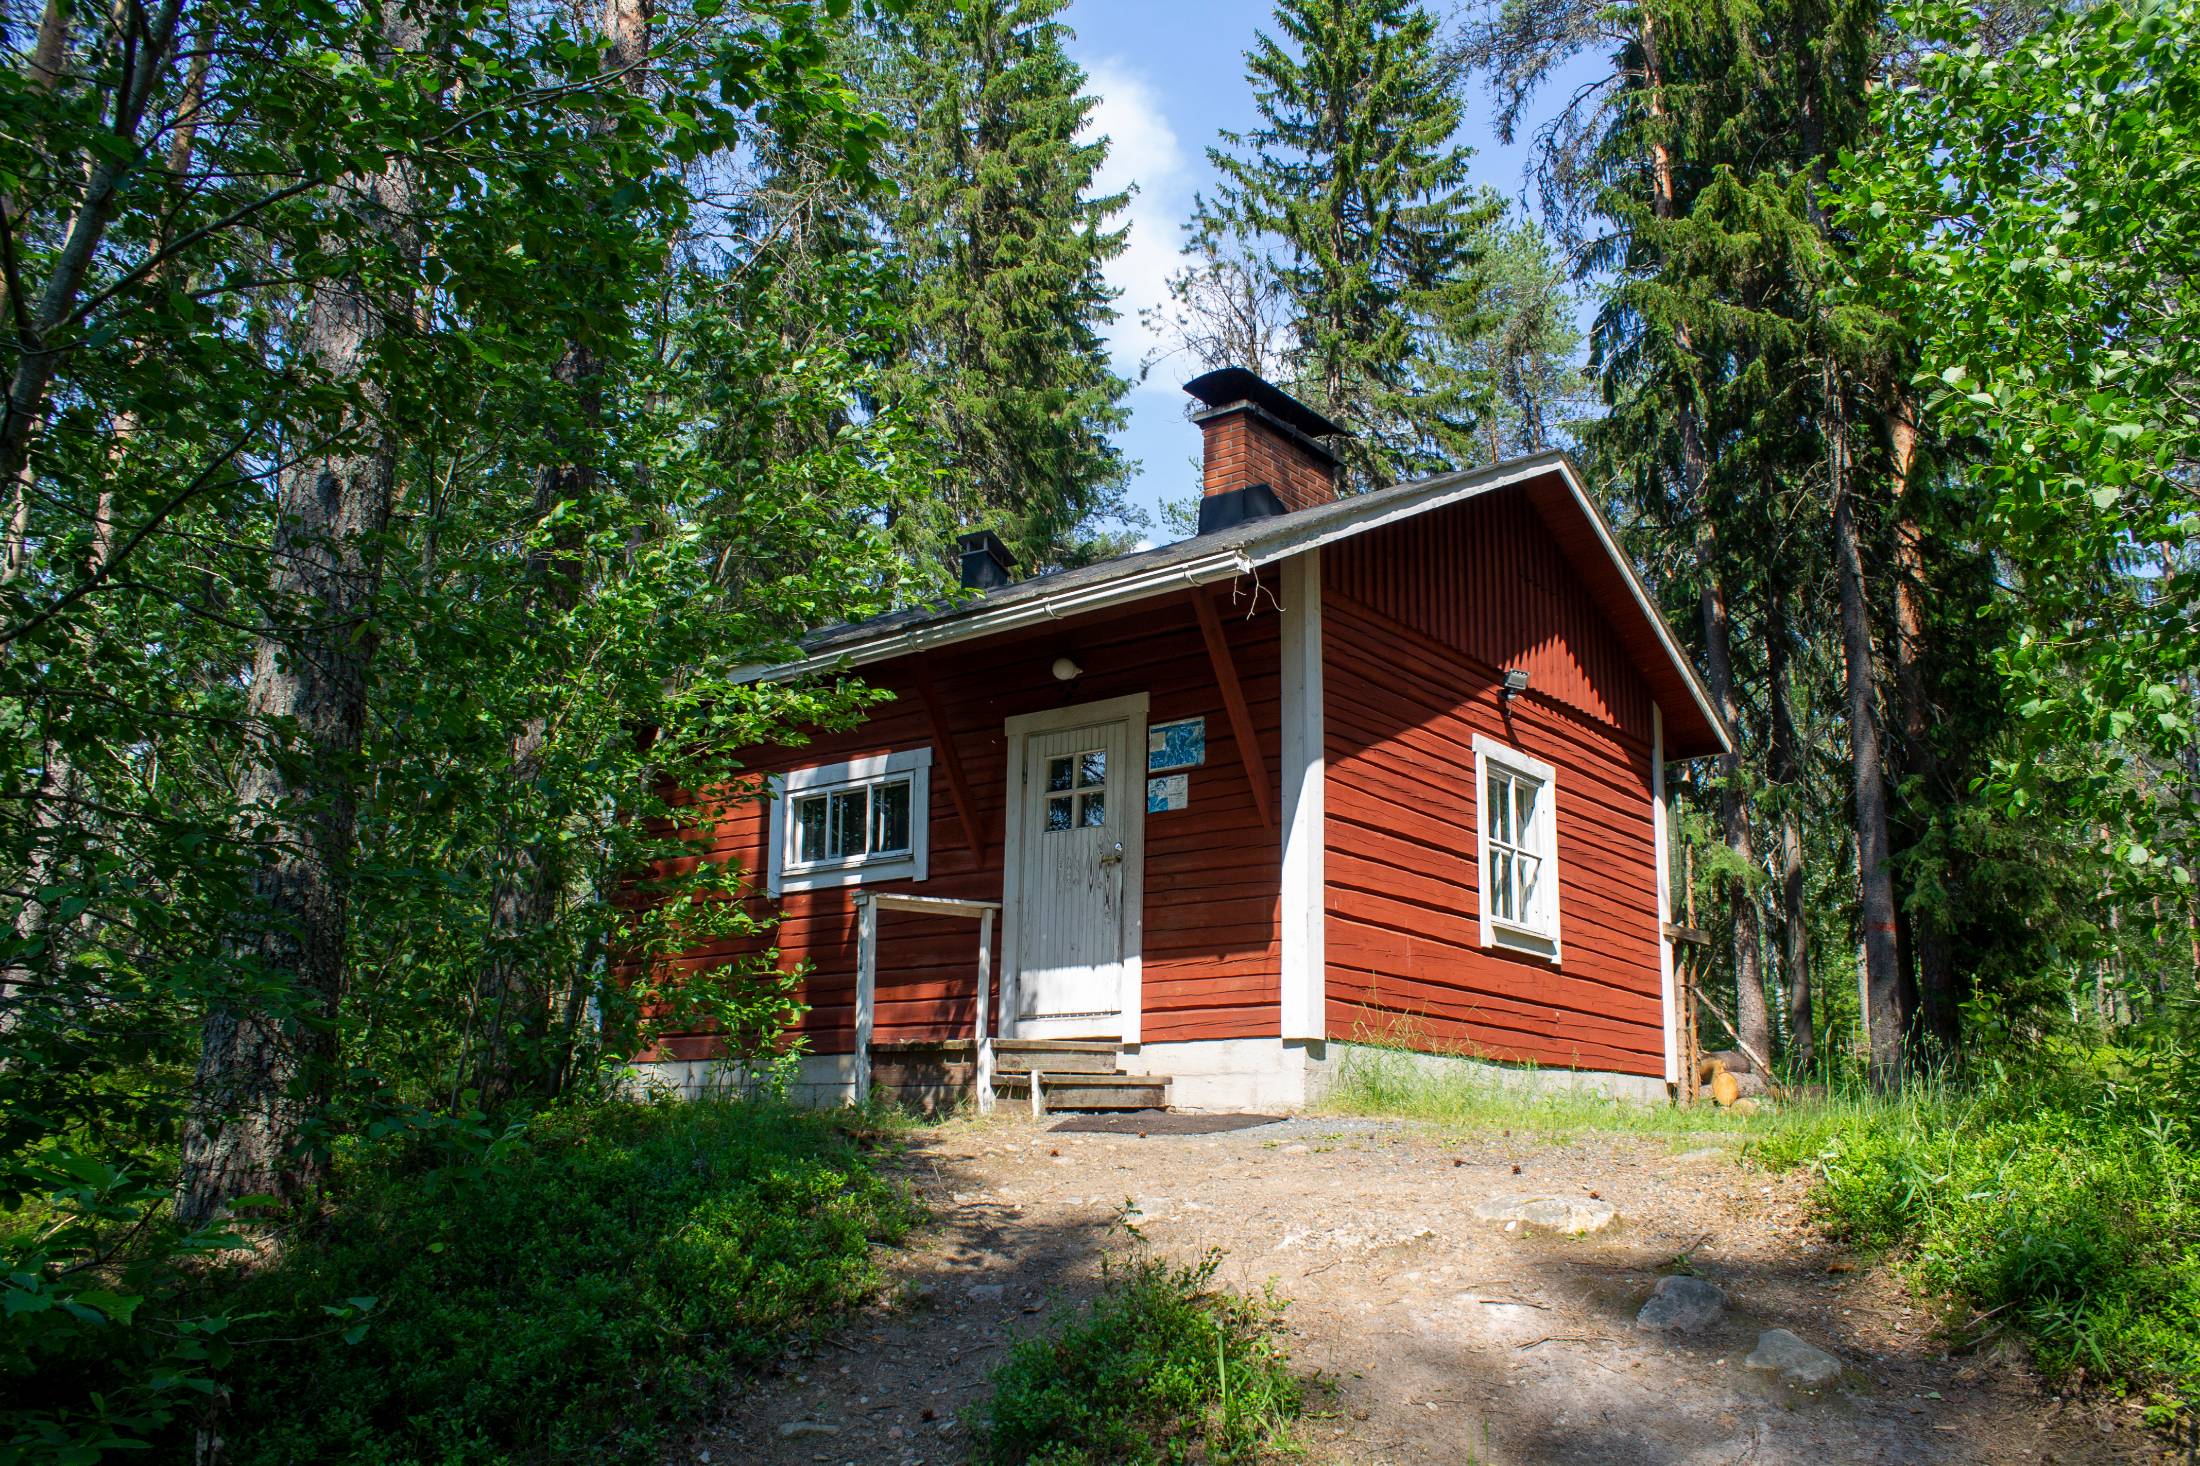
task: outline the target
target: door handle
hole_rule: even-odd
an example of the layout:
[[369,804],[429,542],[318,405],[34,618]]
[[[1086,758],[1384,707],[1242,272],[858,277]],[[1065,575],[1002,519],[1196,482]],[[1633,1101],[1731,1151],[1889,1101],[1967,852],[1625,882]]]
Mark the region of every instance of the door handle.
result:
[[1124,858],[1120,852],[1112,852],[1099,857],[1099,863],[1103,865],[1113,865],[1120,864]]

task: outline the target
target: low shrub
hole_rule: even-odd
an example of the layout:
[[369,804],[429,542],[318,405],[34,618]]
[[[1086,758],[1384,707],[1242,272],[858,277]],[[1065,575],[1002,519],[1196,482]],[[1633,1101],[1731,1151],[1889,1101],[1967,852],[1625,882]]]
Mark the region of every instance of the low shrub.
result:
[[2153,1391],[2163,1409],[2178,1409],[2200,1386],[2200,1153],[2180,1088],[2116,1055],[2098,1055],[2061,1067],[2038,1066],[2021,1078],[1993,1069],[1956,1084],[1920,1083],[1900,1099],[1833,1105],[1792,1115],[1753,1147],[1768,1165],[1810,1167],[1819,1177],[1813,1203],[1828,1230],[1861,1246],[1896,1250],[1916,1284],[1961,1306],[1950,1326],[1972,1336],[2006,1326],[2026,1336],[2050,1376],[2080,1375],[2111,1387]]
[[994,1392],[978,1421],[983,1460],[999,1466],[1144,1466],[1187,1462],[1238,1463],[1290,1448],[1303,1394],[1276,1339],[1279,1305],[1213,1288],[1217,1256],[1193,1266],[1175,1266],[1148,1256],[1109,1269],[1099,1296],[1049,1334],[1020,1341],[993,1378]]
[[[90,1460],[139,1436],[163,1459],[192,1459],[215,1436],[224,1463],[634,1461],[660,1459],[663,1440],[742,1372],[820,1329],[879,1285],[871,1243],[898,1238],[914,1218],[910,1202],[880,1174],[847,1119],[754,1099],[642,1105],[612,1103],[552,1112],[454,1158],[446,1130],[365,1148],[341,1165],[322,1212],[283,1240],[274,1258],[200,1269],[111,1329],[107,1351],[11,1355],[7,1396],[43,1413],[12,1412],[9,1457]],[[186,1319],[206,1343],[177,1410],[143,1411],[102,1437],[80,1425],[109,1390],[135,1387],[134,1340],[166,1335]]]

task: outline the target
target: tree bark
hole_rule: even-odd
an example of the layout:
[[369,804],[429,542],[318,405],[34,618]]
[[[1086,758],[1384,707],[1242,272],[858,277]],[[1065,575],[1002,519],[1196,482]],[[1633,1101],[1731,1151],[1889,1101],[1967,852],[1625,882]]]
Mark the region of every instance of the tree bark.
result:
[[[126,182],[143,163],[140,131],[169,59],[182,12],[182,0],[166,0],[140,33],[127,88],[116,96],[112,132],[129,142],[124,157],[102,153],[89,170],[85,192],[44,285],[28,307],[15,365],[0,412],[0,480],[17,483],[28,470],[30,445],[59,362],[62,332],[72,313]],[[135,25],[143,14],[132,7],[128,23]]]
[[1779,846],[1782,913],[1781,965],[1787,1000],[1790,1053],[1798,1069],[1809,1070],[1816,1056],[1802,836],[1797,804],[1802,792],[1802,771],[1791,701],[1788,640],[1792,626],[1785,591],[1775,586],[1772,595],[1767,640],[1768,692],[1771,719],[1770,760],[1772,781],[1779,787]]
[[[1925,606],[1926,582],[1924,536],[1917,512],[1915,484],[1919,435],[1915,400],[1898,383],[1891,388],[1890,429],[1895,632],[1893,647],[1894,681],[1899,710],[1903,771],[1920,780],[1930,800],[1943,782],[1942,763],[1932,738]],[[1919,1038],[1926,1039],[1944,1055],[1952,1055],[1960,1039],[1958,1002],[1952,952],[1935,914],[1914,900],[1901,906],[1918,1005],[1913,1017]]]
[[[32,839],[25,869],[25,894],[13,920],[13,935],[25,953],[0,970],[0,1033],[12,1030],[19,1018],[24,991],[35,981],[50,976],[56,966],[47,939],[51,933],[53,906],[46,893],[59,875],[64,837],[79,824],[71,812],[79,777],[67,745],[51,732],[41,742],[41,776],[28,813]],[[191,164],[211,47],[204,36],[188,70],[166,161],[171,178],[179,180]],[[107,568],[114,546],[114,494],[108,487],[97,496],[92,545],[83,570],[88,578],[98,578]],[[49,0],[33,66],[33,79],[48,85],[61,66],[65,42],[57,36],[49,45],[48,28],[65,35],[65,12],[57,0]],[[11,578],[18,562],[20,537],[27,523],[27,467],[18,477],[18,499],[11,521],[6,569],[0,572],[0,584]],[[109,462],[119,467],[138,432],[138,417],[127,410],[115,417]],[[80,634],[77,647],[90,669],[93,648]],[[157,268],[148,275],[148,285],[157,283],[162,272]]]
[[[324,452],[301,455],[279,474],[268,623],[256,645],[247,710],[250,742],[237,800],[267,858],[251,882],[248,916],[223,946],[237,989],[209,1005],[183,1146],[176,1215],[190,1225],[229,1214],[249,1194],[293,1202],[318,1180],[322,1161],[308,1146],[308,1125],[332,1092],[337,1016],[345,979],[349,881],[356,823],[357,771],[377,639],[373,618],[381,577],[381,541],[392,509],[398,445],[387,419],[388,388],[376,375],[377,345],[407,306],[377,298],[357,275],[321,282],[309,308],[302,347],[317,376],[352,387],[358,401],[343,410]],[[379,173],[339,183],[360,228],[409,251],[418,247],[410,217],[417,185],[410,166],[392,161]],[[391,54],[418,50],[425,26],[400,2],[385,10],[383,37]]]
[[[1736,690],[1727,599],[1720,571],[1716,528],[1703,501],[1709,462],[1694,398],[1692,367],[1688,374],[1690,392],[1675,410],[1681,440],[1683,492],[1692,502],[1697,525],[1694,549],[1699,581],[1699,608],[1705,642],[1706,680],[1721,715],[1731,730],[1739,728],[1739,706]],[[1742,1040],[1762,1055],[1771,1051],[1769,1015],[1764,994],[1761,933],[1755,897],[1745,880],[1728,883],[1732,910],[1732,948],[1737,991],[1737,1022]],[[1746,871],[1757,869],[1739,749],[1720,758],[1720,835]],[[1643,59],[1646,110],[1661,129],[1670,119],[1664,102],[1656,23],[1647,9],[1637,8],[1638,38]],[[1678,216],[1675,158],[1666,139],[1654,134],[1651,143],[1652,211],[1657,220],[1670,221]],[[1693,356],[1692,334],[1686,322],[1675,323],[1675,345],[1683,357]]]
[[1837,418],[1832,435],[1831,458],[1833,482],[1832,523],[1842,624],[1862,907],[1865,999],[1870,1043],[1870,1073],[1875,1084],[1886,1089],[1900,1085],[1906,1075],[1906,1015],[1901,997],[1896,905],[1891,871],[1887,785],[1875,704],[1871,630],[1860,543],[1849,488],[1845,424]]
[[[547,839],[517,841],[492,893],[490,950],[476,998],[485,1022],[474,1080],[483,1107],[494,1112],[524,1092],[554,1093],[569,1070],[564,1054],[551,1052],[552,985],[538,940],[554,925],[567,876]],[[581,439],[564,459],[538,474],[535,509],[539,519],[584,502],[593,494],[597,476],[590,461],[603,411],[602,365],[585,343],[569,341],[554,372],[559,383],[576,394]],[[566,516],[553,531],[551,546],[530,556],[531,608],[547,631],[579,606],[584,588],[584,530],[577,516]],[[622,87],[637,91],[644,84],[653,9],[652,0],[606,0],[601,20],[610,72]],[[534,713],[514,734],[509,748],[515,786],[524,790],[537,785],[549,747],[550,721],[546,713]]]

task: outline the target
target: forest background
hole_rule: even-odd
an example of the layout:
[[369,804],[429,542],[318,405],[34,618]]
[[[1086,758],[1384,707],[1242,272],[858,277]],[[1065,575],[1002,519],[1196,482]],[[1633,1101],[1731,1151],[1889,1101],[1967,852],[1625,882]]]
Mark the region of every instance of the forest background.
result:
[[[661,791],[742,783],[738,749],[861,714],[859,682],[759,687],[733,675],[813,626],[942,595],[953,534],[995,527],[1027,569],[1077,564],[1173,531],[1125,516],[1127,369],[1109,350],[1126,209],[1057,5],[1041,0],[825,3],[245,0],[9,1],[0,141],[0,1200],[11,1209],[2,1334],[11,1452],[74,1460],[186,1433],[267,1460],[410,1430],[411,1454],[558,1455],[654,1439],[607,1397],[459,1388],[515,1371],[526,1350],[464,1304],[445,1267],[490,1288],[528,1227],[592,1223],[476,1194],[482,1176],[524,1174],[561,1195],[616,1197],[681,1154],[682,1131],[610,1100],[653,1023],[709,1018],[756,1055],[780,1053],[794,988],[768,957],[674,983],[648,958],[762,924],[742,871],[702,866],[640,903],[616,900],[625,877],[679,851]],[[1254,123],[1217,137],[1164,300],[1142,320],[1160,374],[1249,365],[1348,426],[1352,491],[1555,445],[1578,453],[1740,741],[1680,777],[1678,872],[1738,1043],[1790,1080],[1971,1098],[1918,1124],[2040,1173],[2010,1210],[1977,1217],[2004,1272],[1941,1282],[2023,1302],[2032,1331],[2176,1410],[2199,1371],[2191,1024],[2200,957],[2195,501],[2200,89],[2190,0],[2067,6],[1800,0],[1520,0],[1443,16],[1400,0],[1286,0],[1244,45]],[[679,1406],[860,1285],[861,1242],[905,1223],[846,1142],[784,1116],[720,1136],[712,1155],[756,1195],[838,1216],[796,1240],[755,1216],[723,1223],[709,1259],[654,1252],[656,1307],[730,1309],[699,1354],[630,1319],[599,1340]],[[1848,1219],[1900,1242],[1957,1160],[1835,1134],[1813,1163],[1907,1202]],[[1473,182],[1469,111],[1529,141],[1532,210]],[[272,1403],[307,1377],[351,1380],[309,1445]],[[2075,1255],[2072,1196],[2141,1198]],[[364,1286],[402,1236],[425,1271]],[[781,1247],[777,1285],[728,1286]]]

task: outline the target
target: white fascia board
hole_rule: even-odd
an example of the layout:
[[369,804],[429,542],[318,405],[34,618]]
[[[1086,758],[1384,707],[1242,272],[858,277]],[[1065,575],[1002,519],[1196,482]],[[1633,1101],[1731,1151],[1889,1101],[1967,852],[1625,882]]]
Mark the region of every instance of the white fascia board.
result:
[[1685,656],[1603,516],[1589,496],[1579,470],[1564,453],[1548,452],[1499,466],[1440,475],[1405,489],[1366,496],[1359,511],[1307,519],[1315,510],[1280,516],[1249,538],[1206,555],[1093,582],[1053,595],[1037,595],[996,609],[897,631],[781,665],[753,665],[737,670],[735,681],[783,680],[821,671],[865,665],[940,646],[995,635],[1242,575],[1277,561],[1553,472],[1560,475],[1612,564],[1619,570],[1636,605],[1725,751],[1733,751],[1731,739],[1694,667]]

